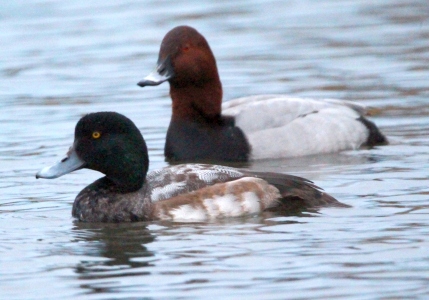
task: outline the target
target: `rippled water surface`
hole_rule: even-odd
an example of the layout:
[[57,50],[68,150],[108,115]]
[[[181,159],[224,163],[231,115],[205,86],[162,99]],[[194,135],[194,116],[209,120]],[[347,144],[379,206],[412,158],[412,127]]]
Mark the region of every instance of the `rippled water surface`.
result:
[[[169,299],[427,299],[429,295],[429,166],[429,3],[425,0],[222,1],[149,1],[17,0],[0,3],[0,173],[0,294],[2,299]],[[248,165],[249,169],[285,172],[307,177],[352,208],[346,209],[329,208],[294,216],[262,216],[193,224],[166,223],[104,224],[82,224],[71,219],[71,208],[75,194],[101,174],[84,170],[53,180],[34,180],[35,171],[63,157],[72,141],[75,122],[85,113],[103,110],[118,111],[134,119],[149,144],[152,169],[164,166],[163,146],[170,115],[168,85],[141,89],[135,84],[154,68],[161,39],[169,29],[182,24],[194,26],[206,36],[216,56],[223,83],[225,99],[260,93],[287,93],[295,96],[328,97],[352,100],[374,108],[372,118],[389,137],[391,145],[374,149],[295,159],[258,162]]]

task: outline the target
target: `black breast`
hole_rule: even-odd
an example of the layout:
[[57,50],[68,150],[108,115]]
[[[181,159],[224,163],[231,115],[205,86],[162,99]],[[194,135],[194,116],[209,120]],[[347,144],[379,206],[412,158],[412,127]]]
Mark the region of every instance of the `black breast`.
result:
[[81,221],[88,222],[127,222],[146,221],[152,219],[152,206],[150,201],[145,197],[146,193],[145,187],[135,192],[127,193],[120,193],[107,183],[108,181],[105,177],[96,181],[81,191],[76,198],[73,205],[72,215]]
[[215,161],[249,161],[250,147],[241,129],[234,125],[234,119],[231,117],[223,117],[215,122],[205,123],[204,124],[186,121],[172,121],[168,129],[165,147],[165,155],[167,160],[174,161],[206,160]]

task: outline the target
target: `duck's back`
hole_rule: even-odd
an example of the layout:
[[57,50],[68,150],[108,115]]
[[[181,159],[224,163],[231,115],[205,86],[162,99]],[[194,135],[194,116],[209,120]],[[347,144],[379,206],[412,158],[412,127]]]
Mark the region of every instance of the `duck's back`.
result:
[[309,208],[316,208],[324,206],[330,206],[347,207],[328,194],[325,193],[311,182],[303,178],[285,174],[247,171],[222,166],[204,165],[179,165],[162,169],[151,174],[152,188],[151,196],[154,201],[154,217],[163,220],[188,221],[202,221],[215,218],[241,216],[268,211],[285,212],[290,213]]
[[180,165],[175,165],[152,171],[148,173],[145,185],[147,189],[147,193],[151,200],[152,201],[158,201],[168,199],[181,194],[185,194],[217,183],[222,183],[234,180],[243,177],[244,173],[234,168],[223,166],[200,164],[182,164]]
[[244,97],[226,102],[223,106],[223,114],[234,117],[236,126],[244,132],[252,149],[251,158],[256,159],[290,157],[335,152],[350,149],[356,149],[366,144],[371,145],[386,142],[385,138],[378,130],[374,124],[365,118],[365,108],[352,102],[330,99],[316,100],[305,98],[294,98],[281,95],[260,95],[258,96]]

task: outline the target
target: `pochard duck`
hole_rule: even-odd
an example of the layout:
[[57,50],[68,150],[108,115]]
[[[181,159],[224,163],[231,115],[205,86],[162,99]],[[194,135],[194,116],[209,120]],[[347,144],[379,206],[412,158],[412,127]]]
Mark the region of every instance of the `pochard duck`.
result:
[[202,160],[207,159],[223,161],[243,161],[292,157],[335,152],[363,147],[371,147],[376,145],[387,144],[387,140],[374,123],[365,118],[365,108],[353,102],[330,99],[317,100],[306,98],[296,98],[283,95],[265,95],[251,96],[228,101],[222,105],[222,87],[217,68],[215,58],[206,39],[194,28],[187,26],[180,26],[168,31],[161,44],[156,70],[137,84],[142,87],[158,85],[168,80],[170,86],[170,93],[172,100],[172,118],[168,129],[165,146],[165,156],[167,160],[176,161]]
[[44,168],[36,174],[36,178],[56,178],[68,173],[84,168],[99,171],[105,175],[82,190],[77,196],[73,204],[72,215],[81,221],[90,222],[123,222],[161,220],[182,221],[203,221],[217,218],[242,216],[256,214],[265,211],[282,211],[289,212],[309,208],[325,206],[346,206],[324,192],[310,181],[296,176],[277,173],[260,173],[217,165],[197,164],[186,164],[170,166],[148,172],[149,160],[145,141],[141,133],[131,120],[120,114],[113,112],[99,112],[89,114],[81,118],[76,126],[74,143],[63,160],[52,166]]

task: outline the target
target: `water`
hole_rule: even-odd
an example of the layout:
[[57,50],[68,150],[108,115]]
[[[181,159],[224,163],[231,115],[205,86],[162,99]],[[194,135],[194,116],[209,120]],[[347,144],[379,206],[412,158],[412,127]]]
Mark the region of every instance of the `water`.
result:
[[[0,91],[0,294],[2,299],[239,299],[425,299],[429,297],[429,189],[428,185],[429,137],[429,5],[426,0],[220,1],[99,1],[17,0],[0,3]],[[154,68],[161,39],[169,29],[182,24],[194,26],[206,36],[217,58],[226,99],[259,93],[288,93],[295,96],[328,97],[352,100],[374,108],[374,120],[392,141],[391,145],[370,150],[344,152],[340,154],[252,163],[250,169],[283,172],[307,177],[352,208],[348,209],[328,208],[295,216],[262,216],[193,224],[155,222],[130,224],[81,224],[71,219],[71,208],[75,195],[101,174],[83,170],[52,181],[34,179],[37,170],[63,157],[72,141],[75,123],[84,113],[105,110],[118,111],[133,119],[144,134],[149,146],[152,169],[164,166],[163,146],[170,115],[168,85],[141,89],[135,84]]]

